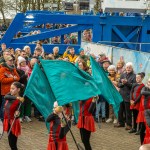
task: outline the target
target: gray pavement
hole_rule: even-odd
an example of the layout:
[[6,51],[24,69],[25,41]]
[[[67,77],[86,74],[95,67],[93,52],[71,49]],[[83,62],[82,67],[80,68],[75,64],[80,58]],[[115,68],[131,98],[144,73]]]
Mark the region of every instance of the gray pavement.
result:
[[[91,143],[93,150],[138,150],[140,145],[139,136],[133,134],[129,134],[124,128],[114,128],[112,124],[101,123],[101,129],[98,129],[98,127],[96,124],[97,130],[97,131],[91,135]],[[45,124],[42,122],[37,121],[37,120],[32,118],[33,120],[32,122],[28,123],[24,122],[23,124],[22,122],[22,134],[19,138],[18,143],[18,149],[21,150],[46,150],[47,145],[48,141],[48,133],[46,129]],[[5,133],[1,141],[0,142],[0,150],[10,150],[7,139],[7,134]],[[68,133],[67,138],[68,143],[69,147],[69,150],[75,150],[77,149],[74,143],[70,133]],[[72,131],[78,143],[82,144],[80,138],[79,131],[76,127],[72,127]]]

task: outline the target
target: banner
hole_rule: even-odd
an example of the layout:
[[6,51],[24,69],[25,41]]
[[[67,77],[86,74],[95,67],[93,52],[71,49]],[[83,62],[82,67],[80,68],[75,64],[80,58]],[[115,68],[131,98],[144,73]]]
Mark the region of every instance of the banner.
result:
[[106,54],[106,55],[113,64],[116,65],[119,60],[122,59],[126,62],[124,63],[131,62],[132,62],[134,67],[134,72],[136,73],[145,72],[145,76],[146,75],[143,81],[145,84],[147,81],[149,77],[150,79],[150,53],[147,53],[133,50],[120,48],[119,47],[115,47],[111,46],[93,43],[90,43],[82,42],[82,46],[85,50],[85,51],[88,55],[93,54],[97,56],[102,52]]
[[134,71],[136,74],[141,72],[145,72],[146,75],[143,82],[146,83],[148,79],[149,77],[150,79],[150,53],[146,53],[137,51],[130,50],[118,48],[113,48],[113,62],[116,66],[117,62],[121,59],[119,58],[124,59],[125,63],[130,62],[134,63],[133,64],[133,67]]

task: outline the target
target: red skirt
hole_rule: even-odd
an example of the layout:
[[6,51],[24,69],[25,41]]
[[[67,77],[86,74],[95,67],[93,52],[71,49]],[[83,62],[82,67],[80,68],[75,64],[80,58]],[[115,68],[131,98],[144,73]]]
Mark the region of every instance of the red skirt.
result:
[[136,121],[137,123],[144,122],[145,122],[144,111],[144,98],[143,95],[140,101],[139,110],[138,116]]
[[48,150],[70,150],[68,148],[67,142],[65,141],[61,141],[63,142],[57,142],[58,145],[56,146],[58,146],[57,149],[56,148],[55,143],[53,142],[49,142],[47,149]]
[[143,144],[150,144],[150,129],[146,124],[146,132]]
[[84,120],[83,121],[83,116],[79,116],[78,121],[77,127],[79,128],[83,128],[89,131],[94,132],[96,131],[95,126],[95,124],[93,116],[84,116]]
[[[16,136],[17,138],[21,133],[21,127],[20,120],[18,119],[16,119],[13,126],[11,130],[12,134]],[[3,126],[4,131],[8,132],[11,125],[13,121],[13,119],[9,120],[8,119],[4,119]]]

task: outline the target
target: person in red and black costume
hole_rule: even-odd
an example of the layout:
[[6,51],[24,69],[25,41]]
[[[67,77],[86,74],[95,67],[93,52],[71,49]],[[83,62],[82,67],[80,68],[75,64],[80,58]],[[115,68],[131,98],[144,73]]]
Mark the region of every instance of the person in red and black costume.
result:
[[[146,109],[147,110],[150,109],[150,78],[147,83],[143,88],[141,92],[142,97],[141,98],[140,102],[139,113],[137,119],[137,123],[140,123],[141,124],[140,135],[141,144],[147,144],[146,139],[145,141],[146,136],[145,133],[146,127],[148,132],[148,126],[146,125],[146,121],[144,113]],[[149,140],[150,138],[150,132],[149,134]]]
[[20,102],[23,102],[24,100],[24,98],[23,97],[19,97],[23,95],[24,87],[21,83],[17,82],[13,82],[10,88],[10,93],[6,95],[5,95],[4,99],[6,100],[4,110],[4,116],[3,127],[4,131],[9,132],[10,128],[15,117],[16,117],[15,121],[12,127],[10,134],[8,136],[9,145],[11,149],[12,150],[18,150],[17,145],[17,139],[18,137],[21,133],[21,128],[20,121],[18,117],[20,113],[19,113],[18,109]]
[[[68,150],[68,146],[66,140],[66,135],[69,130],[70,126],[71,126],[70,115],[69,116],[68,112],[66,108],[67,114],[65,114],[65,117],[68,123],[67,125],[66,123],[63,116],[62,115],[63,107],[59,106],[58,105],[56,101],[54,104],[54,109],[53,113],[49,115],[46,121],[49,122],[50,122],[50,126],[49,141],[48,145],[47,150]],[[69,128],[68,126],[69,124]]]
[[140,101],[141,97],[141,91],[144,86],[145,86],[142,82],[145,76],[145,74],[143,71],[142,73],[138,73],[136,76],[136,83],[133,84],[132,87],[130,94],[130,108],[132,112],[133,116],[133,118],[132,118],[134,123],[131,130],[130,129],[129,133],[135,133],[137,130],[137,124],[136,122],[139,110]]
[[80,130],[81,139],[84,145],[85,149],[86,150],[92,150],[90,143],[90,140],[91,132],[95,132],[95,126],[94,119],[92,115],[92,114],[95,108],[96,104],[97,97],[93,97],[95,98],[89,98],[89,99],[84,101],[80,101],[80,110],[79,115],[78,122],[77,126]]
[[142,92],[145,94],[144,105],[144,111],[145,123],[146,131],[143,144],[150,144],[150,80],[149,78],[147,85],[145,87],[145,91]]

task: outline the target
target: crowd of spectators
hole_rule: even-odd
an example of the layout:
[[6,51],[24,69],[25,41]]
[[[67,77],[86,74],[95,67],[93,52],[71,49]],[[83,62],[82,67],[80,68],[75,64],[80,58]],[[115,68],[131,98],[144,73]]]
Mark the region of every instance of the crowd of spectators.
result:
[[[97,56],[90,54],[98,63],[103,69],[106,74],[112,83],[121,95],[124,101],[120,105],[118,116],[118,120],[113,110],[113,106],[107,103],[107,100],[100,94],[98,102],[94,115],[95,121],[98,122],[99,118],[97,117],[101,116],[102,122],[110,123],[114,123],[114,127],[125,127],[126,130],[129,130],[129,133],[134,133],[138,136],[140,133],[141,140],[141,144],[144,142],[145,130],[147,126],[141,116],[144,115],[144,109],[149,108],[150,94],[150,78],[145,86],[142,81],[146,73],[142,72],[135,74],[133,65],[130,61],[125,63],[122,59],[118,60],[117,65],[113,65],[106,55],[105,53],[101,53]],[[32,72],[35,63],[39,62],[40,58],[48,60],[57,60],[68,61],[74,64],[78,67],[86,72],[91,75],[91,68],[89,56],[86,55],[84,49],[82,48],[79,49],[79,53],[77,56],[73,47],[68,47],[64,52],[62,56],[59,52],[59,47],[54,47],[52,53],[46,54],[44,53],[44,49],[39,41],[37,42],[33,55],[29,46],[25,46],[23,49],[17,48],[15,49],[11,48],[7,48],[6,44],[4,43],[1,44],[0,72],[1,92],[1,96],[0,107],[1,105],[0,113],[0,117],[3,118],[4,96],[10,91],[10,86],[14,81],[18,81],[26,86]],[[26,97],[21,109],[20,119],[21,123],[25,121],[30,122],[32,121],[31,116],[32,105],[33,106],[34,112],[34,117],[40,121],[44,121],[44,119],[40,113],[27,97]],[[148,100],[143,106],[143,99]]]

